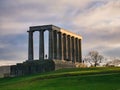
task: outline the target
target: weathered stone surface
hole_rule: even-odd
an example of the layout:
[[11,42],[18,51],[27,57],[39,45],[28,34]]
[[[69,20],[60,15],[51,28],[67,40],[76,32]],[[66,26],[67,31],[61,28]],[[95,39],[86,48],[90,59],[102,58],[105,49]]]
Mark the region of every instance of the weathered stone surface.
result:
[[80,62],[73,63],[72,61],[58,60],[54,60],[55,66],[55,70],[66,68],[83,68],[87,67],[87,65],[83,63],[78,63]]
[[55,70],[66,68],[76,68],[75,62],[74,64],[72,61],[59,60],[54,60],[55,66]]
[[0,69],[0,78],[5,77],[9,77],[10,75],[10,66],[1,66]]
[[23,63],[19,63],[16,65],[11,66],[11,74],[10,72],[11,76],[20,76],[25,75],[38,73],[47,72],[55,70],[55,65],[53,61],[51,60],[36,60],[32,61],[28,61]]

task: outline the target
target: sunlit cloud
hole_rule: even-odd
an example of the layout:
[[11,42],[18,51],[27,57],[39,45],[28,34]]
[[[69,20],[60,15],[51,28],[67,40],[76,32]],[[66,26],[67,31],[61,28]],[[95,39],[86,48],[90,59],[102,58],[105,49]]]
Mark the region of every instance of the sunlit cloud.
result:
[[114,1],[114,0],[113,1],[105,3],[102,5],[98,7],[94,8],[91,7],[86,13],[86,11],[76,17],[75,18],[74,23],[81,26],[91,28],[100,29],[101,27],[101,29],[105,28],[114,27],[120,26],[120,21],[119,23],[120,17],[120,11],[119,13],[120,7],[120,1],[116,0],[118,1]]

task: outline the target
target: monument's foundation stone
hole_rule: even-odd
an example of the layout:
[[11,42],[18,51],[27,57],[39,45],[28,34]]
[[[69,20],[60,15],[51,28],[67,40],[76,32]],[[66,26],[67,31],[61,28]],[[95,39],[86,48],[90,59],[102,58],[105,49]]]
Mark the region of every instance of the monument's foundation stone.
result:
[[19,76],[33,74],[38,73],[47,72],[55,70],[55,65],[53,61],[51,60],[35,60],[33,61],[29,61],[21,63],[19,63],[16,65],[11,66],[11,70],[9,71],[11,71],[10,75],[13,76]]
[[0,66],[0,78],[5,77],[9,77],[10,75],[10,66]]

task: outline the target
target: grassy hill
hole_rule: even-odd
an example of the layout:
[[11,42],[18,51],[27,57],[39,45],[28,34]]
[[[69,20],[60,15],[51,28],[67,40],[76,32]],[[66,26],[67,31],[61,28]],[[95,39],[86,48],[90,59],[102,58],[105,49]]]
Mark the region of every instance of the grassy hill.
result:
[[19,77],[9,78],[1,78],[0,81],[0,90],[120,90],[120,68],[111,67],[109,68],[79,68],[63,69],[52,72],[45,73],[32,75]]

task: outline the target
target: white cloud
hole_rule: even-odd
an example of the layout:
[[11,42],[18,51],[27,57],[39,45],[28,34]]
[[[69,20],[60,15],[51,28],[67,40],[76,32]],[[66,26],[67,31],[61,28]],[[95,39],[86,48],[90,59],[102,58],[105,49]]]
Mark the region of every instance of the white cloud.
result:
[[103,28],[115,27],[120,26],[120,21],[119,23],[120,19],[120,10],[119,12],[120,8],[120,1],[112,0],[114,1],[110,1],[106,3],[99,7],[91,9],[87,12],[85,12],[81,14],[77,17],[75,19],[74,23],[81,26],[85,27],[98,29]]

